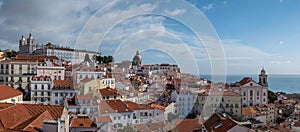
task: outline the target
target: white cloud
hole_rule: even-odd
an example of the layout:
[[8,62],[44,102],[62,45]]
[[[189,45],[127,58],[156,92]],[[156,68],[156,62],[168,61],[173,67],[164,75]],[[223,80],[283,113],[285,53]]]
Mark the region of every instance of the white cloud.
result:
[[213,8],[213,4],[211,3],[209,4],[205,5],[207,6],[202,6],[202,8],[204,11],[211,10]]
[[282,41],[279,41],[279,44],[282,45],[284,44],[284,41],[280,40]]
[[185,13],[186,13],[186,9],[176,9],[172,11],[166,10],[165,11],[166,14],[172,16],[181,15]]

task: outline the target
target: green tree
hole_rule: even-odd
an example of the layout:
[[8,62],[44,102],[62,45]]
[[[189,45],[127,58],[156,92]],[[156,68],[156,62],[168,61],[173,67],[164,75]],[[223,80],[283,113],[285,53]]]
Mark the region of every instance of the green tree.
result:
[[275,93],[269,90],[268,91],[268,102],[271,103],[275,103],[273,102],[277,100],[277,97]]
[[18,52],[17,52],[13,50],[14,51],[8,52],[6,52],[5,55],[7,57],[11,59],[11,58],[15,57],[20,53]]
[[106,64],[110,63],[114,61],[114,58],[111,56],[96,56],[96,61],[97,59],[98,63],[102,64]]

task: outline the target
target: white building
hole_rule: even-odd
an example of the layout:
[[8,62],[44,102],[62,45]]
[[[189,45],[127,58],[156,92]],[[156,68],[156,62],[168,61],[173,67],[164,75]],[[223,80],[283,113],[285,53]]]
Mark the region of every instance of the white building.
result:
[[145,106],[129,101],[113,100],[105,100],[100,103],[98,109],[99,107],[100,116],[109,116],[112,121],[112,124],[114,128],[122,128],[125,126],[133,124],[143,124],[151,122],[156,122],[155,118],[159,116],[163,115],[163,111],[155,109],[149,106]]
[[76,95],[74,94],[80,94],[80,90],[76,89],[74,89],[74,87],[73,83],[69,80],[53,80],[53,86],[51,96],[51,104],[54,105],[63,105],[66,98],[72,98]]
[[31,101],[34,103],[40,103],[49,104],[50,102],[51,96],[52,84],[52,80],[50,76],[34,76],[36,77],[32,77],[31,84]]
[[76,78],[77,84],[79,84],[81,80],[85,79],[86,78],[99,79],[104,78],[102,77],[106,75],[106,72],[105,71],[95,67],[84,66],[78,69],[76,69]]
[[50,43],[47,44],[36,50],[35,49],[35,54],[40,55],[52,56],[56,56],[61,59],[68,61],[69,61],[73,64],[78,64],[83,62],[86,54],[90,57],[89,58],[95,59],[95,57],[100,55],[99,53],[92,51],[83,50],[71,49],[71,48],[54,45]]
[[262,69],[260,74],[259,77],[259,81],[258,83],[253,80],[251,79],[253,78],[246,77],[240,81],[232,84],[230,86],[230,90],[240,94],[242,95],[242,105],[245,106],[249,106],[262,105],[267,104],[268,100],[268,84],[267,77],[266,73],[264,69]]
[[166,74],[168,70],[169,71],[179,72],[179,68],[178,65],[163,64],[158,65],[160,64],[158,64],[152,65],[152,66],[151,70],[152,68],[152,73],[162,73]]
[[14,88],[21,88],[27,90],[31,87],[30,86],[31,77],[36,75],[36,71],[38,63],[38,61],[36,60],[5,60],[0,62],[0,83],[8,85]]
[[56,63],[49,60],[45,60],[45,62],[41,63],[40,62],[38,66],[37,67],[37,76],[50,76],[52,80],[65,80],[65,67],[60,65],[62,64],[59,62]]
[[196,97],[197,97],[197,94],[194,94],[188,90],[185,89],[184,91],[180,91],[180,92],[177,96],[176,103],[174,104],[176,108],[176,112],[179,116],[179,118],[184,118],[190,113],[194,110],[193,109]]
[[79,114],[94,115],[98,114],[98,105],[96,101],[93,98],[91,94],[86,94],[88,95],[75,95],[72,99],[68,100],[67,106],[68,110],[74,113]]
[[104,84],[108,87],[113,88],[113,89],[116,88],[115,83],[116,85],[115,78],[103,78],[101,79]]

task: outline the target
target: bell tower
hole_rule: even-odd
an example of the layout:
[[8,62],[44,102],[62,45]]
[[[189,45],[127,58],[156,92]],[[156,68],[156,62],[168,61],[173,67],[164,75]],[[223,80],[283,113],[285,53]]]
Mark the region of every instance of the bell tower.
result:
[[268,83],[266,71],[265,72],[264,68],[262,68],[261,73],[259,75],[259,84],[263,86],[268,86]]

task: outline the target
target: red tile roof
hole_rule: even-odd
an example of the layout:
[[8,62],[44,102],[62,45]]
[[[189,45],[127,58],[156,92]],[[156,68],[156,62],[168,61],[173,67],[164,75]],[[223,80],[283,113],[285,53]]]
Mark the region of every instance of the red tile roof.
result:
[[17,126],[19,127],[23,130],[21,131],[36,131],[35,128],[43,129],[41,128],[43,128],[42,125],[44,120],[54,120],[54,119],[51,115],[47,109],[46,111],[41,114],[30,123],[28,124],[26,123],[22,124],[26,127],[24,127],[21,125]]
[[71,128],[92,128],[97,127],[96,123],[94,123],[92,119],[88,118],[74,118],[76,119],[72,119],[71,124]]
[[244,116],[248,116],[256,113],[256,111],[250,107],[248,108],[242,108],[242,115]]
[[9,86],[5,85],[0,85],[0,100],[2,100],[18,96],[23,94],[23,93]]
[[102,88],[104,89],[99,89],[98,91],[102,96],[105,95],[119,95],[118,91],[116,89],[108,88]]
[[72,87],[73,86],[73,82],[70,80],[53,80],[53,85],[54,87],[61,86],[71,86]]
[[212,115],[204,124],[205,128],[209,131],[207,132],[225,132],[229,130],[235,126],[238,125],[236,122],[229,118],[225,118],[220,115],[216,113]]
[[58,60],[59,58],[55,56],[47,56],[33,55],[18,55],[17,54],[16,59],[21,60],[39,60],[44,61],[45,59],[48,60],[48,59],[53,60]]
[[61,117],[64,107],[60,106],[43,105],[29,104],[15,104],[17,105],[13,106],[0,110],[0,124],[2,124],[3,128],[6,130],[11,129],[9,130],[23,131],[28,129],[31,130],[30,126],[32,125],[38,128],[40,127],[43,122],[42,122],[41,118],[51,119],[52,120],[56,120]]
[[79,82],[81,82],[86,83],[90,81],[95,80],[94,78],[84,78],[84,79]]
[[202,129],[202,125],[203,123],[201,119],[197,118],[193,119],[175,119],[176,127],[176,128],[178,132],[182,132],[186,131],[184,132],[193,131],[197,131]]
[[0,110],[3,109],[13,106],[11,103],[0,103]]
[[104,100],[106,101],[102,101],[99,105],[99,109],[100,113],[119,113],[128,112],[132,112],[133,110],[128,107],[125,103],[120,100]]
[[154,109],[152,107],[148,106],[146,106],[139,104],[129,101],[124,101],[124,102],[130,109],[135,110],[148,110],[146,109],[150,110],[148,109]]
[[98,122],[105,123],[112,122],[111,118],[108,116],[96,116],[96,121]]
[[93,100],[93,98],[92,94],[87,94],[85,95],[75,95],[75,99],[80,100]]
[[241,86],[244,85],[249,82],[252,81],[252,78],[248,77],[243,78],[240,82],[239,82]]

